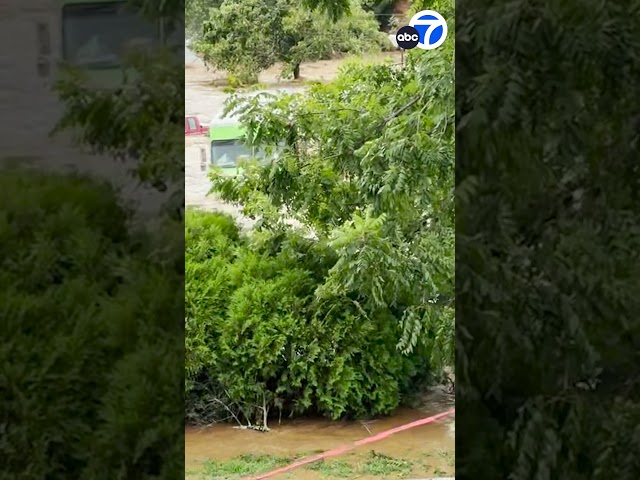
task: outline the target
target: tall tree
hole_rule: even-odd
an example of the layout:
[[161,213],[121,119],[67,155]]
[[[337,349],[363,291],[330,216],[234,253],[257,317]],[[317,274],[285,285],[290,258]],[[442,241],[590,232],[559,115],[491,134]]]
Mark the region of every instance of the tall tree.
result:
[[453,236],[454,212],[453,201],[454,163],[453,42],[449,40],[442,48],[431,52],[413,51],[404,70],[391,65],[351,66],[332,84],[312,87],[308,94],[282,97],[264,107],[259,98],[231,102],[230,108],[237,110],[246,126],[248,140],[267,149],[280,149],[279,160],[268,166],[249,170],[240,180],[213,175],[214,189],[226,199],[243,204],[247,214],[259,217],[266,228],[281,228],[285,211],[313,231],[319,242],[326,242],[340,257],[317,295],[340,295],[357,300],[368,316],[381,311],[389,312],[405,327],[399,346],[409,352],[419,340],[430,346],[435,364],[453,363]]
[[185,33],[188,39],[196,40],[200,38],[203,33],[203,25],[209,17],[211,9],[219,8],[222,3],[222,0],[185,0]]
[[477,415],[463,424],[471,433],[460,437],[462,455],[455,465],[459,478],[562,479],[635,479],[640,473],[639,439],[640,411],[640,296],[640,199],[638,155],[638,117],[640,102],[635,92],[640,71],[640,27],[638,6],[616,1],[605,5],[594,1],[536,2],[462,2],[457,9],[458,80],[466,87],[457,92],[458,138],[457,302],[463,306],[457,325],[458,389],[456,397],[459,411]]
[[284,64],[283,74],[298,78],[301,62],[329,58],[335,53],[378,51],[388,42],[378,30],[377,23],[372,15],[362,10],[358,2],[352,1],[350,14],[333,20],[321,11],[312,12],[292,0],[277,0],[271,3],[260,0],[225,0],[219,9],[210,10],[210,16],[204,26],[205,33],[195,47],[203,55],[206,62],[229,73],[244,83],[256,82],[259,72],[279,62]]

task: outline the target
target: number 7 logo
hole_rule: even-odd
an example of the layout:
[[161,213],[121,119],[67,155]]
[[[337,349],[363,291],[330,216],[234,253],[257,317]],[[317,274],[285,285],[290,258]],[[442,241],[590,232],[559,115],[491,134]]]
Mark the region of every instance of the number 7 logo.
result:
[[409,25],[415,28],[420,33],[420,41],[416,47],[426,50],[434,49],[442,45],[446,39],[448,31],[446,20],[437,12],[430,10],[425,10],[419,12],[410,19]]

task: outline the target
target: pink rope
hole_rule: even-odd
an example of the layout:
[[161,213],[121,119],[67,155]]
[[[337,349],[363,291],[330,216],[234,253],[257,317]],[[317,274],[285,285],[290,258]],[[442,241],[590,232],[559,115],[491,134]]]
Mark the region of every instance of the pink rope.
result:
[[359,446],[379,441],[385,439],[394,434],[416,427],[428,424],[455,413],[455,407],[447,411],[397,427],[385,431],[370,437],[359,440],[350,445],[346,445],[318,454],[303,458],[289,465],[255,477],[246,477],[246,480],[264,480],[280,474],[288,472],[296,468],[324,459],[341,455]]

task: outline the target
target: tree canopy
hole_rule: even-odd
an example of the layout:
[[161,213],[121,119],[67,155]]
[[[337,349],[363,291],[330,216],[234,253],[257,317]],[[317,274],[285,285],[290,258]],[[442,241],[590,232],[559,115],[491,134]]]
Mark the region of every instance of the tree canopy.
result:
[[312,86],[307,94],[283,95],[265,105],[259,98],[232,100],[228,107],[238,113],[247,130],[247,140],[272,151],[278,150],[279,159],[268,166],[249,168],[240,180],[212,174],[214,189],[225,199],[242,204],[246,214],[259,218],[261,229],[282,229],[286,215],[295,218],[335,251],[339,259],[316,294],[345,296],[357,300],[368,315],[382,310],[392,312],[404,330],[399,346],[408,351],[421,339],[430,346],[440,365],[453,361],[454,148],[453,83],[454,74],[452,42],[447,42],[443,48],[429,52],[420,51],[410,55],[405,69],[390,65],[351,65],[332,84]]
[[3,168],[0,183],[0,246],[2,253],[0,280],[0,311],[3,339],[0,357],[2,364],[2,439],[0,450],[4,478],[83,478],[112,479],[118,473],[124,477],[144,479],[182,476],[182,425],[179,399],[183,351],[181,319],[183,300],[180,288],[183,259],[157,253],[163,247],[174,253],[180,245],[166,245],[167,237],[156,231],[153,237],[130,231],[128,214],[110,186],[86,177],[48,173],[31,169]]
[[278,0],[272,3],[261,0],[224,0],[219,8],[209,10],[208,20],[203,24],[203,34],[193,47],[204,56],[205,62],[229,73],[243,83],[256,82],[258,73],[279,62],[284,64],[282,75],[298,77],[301,62],[329,58],[336,53],[360,53],[364,51],[379,51],[387,42],[386,37],[378,31],[378,26],[373,15],[363,10],[357,1],[352,1],[349,14],[333,20],[322,11],[310,11],[295,0]]
[[530,479],[637,479],[639,470],[640,381],[639,262],[638,114],[640,107],[634,86],[640,73],[638,8],[616,3],[604,5],[594,1],[550,3],[459,2],[457,12],[458,81],[465,87],[457,92],[458,137],[457,148],[457,304],[465,307],[459,312],[456,349],[458,379],[456,400],[464,435],[459,436],[456,467],[459,477]]
[[197,40],[200,38],[203,32],[203,25],[208,20],[210,11],[213,8],[219,8],[223,0],[185,0],[185,34],[188,39]]
[[314,297],[314,292],[323,285],[331,268],[336,265],[337,257],[330,247],[292,232],[241,234],[231,218],[215,212],[188,211],[186,218],[186,288],[185,297],[187,418],[196,424],[230,419],[230,414],[239,422],[267,427],[269,417],[278,412],[281,416],[320,414],[335,419],[347,416],[360,418],[391,413],[408,394],[414,392],[432,372],[426,349],[421,345],[409,356],[395,348],[402,329],[393,315],[384,308],[364,316],[364,307],[358,301],[344,295],[328,293],[321,298]]

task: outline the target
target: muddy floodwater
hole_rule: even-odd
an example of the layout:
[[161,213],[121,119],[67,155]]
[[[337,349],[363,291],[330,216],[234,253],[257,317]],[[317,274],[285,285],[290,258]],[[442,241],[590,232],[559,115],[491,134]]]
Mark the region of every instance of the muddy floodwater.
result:
[[[201,428],[191,427],[186,429],[185,464],[188,479],[239,478],[244,476],[206,474],[207,461],[225,463],[246,455],[259,455],[283,458],[298,458],[350,444],[356,441],[443,411],[451,406],[440,403],[425,409],[401,409],[391,416],[368,421],[334,422],[322,419],[309,419],[283,420],[279,426],[277,420],[270,424],[271,431],[266,433],[236,429],[230,424]],[[271,478],[305,480],[339,478],[357,478],[361,480],[373,480],[385,478],[402,478],[406,479],[454,476],[454,452],[455,444],[454,419],[452,415],[436,422],[397,433],[383,440],[365,445],[333,459],[325,460],[327,468],[323,471],[305,466]],[[392,474],[361,474],[362,467],[371,457],[396,459],[408,465],[404,471]],[[337,470],[337,466],[361,470],[351,476]]]

